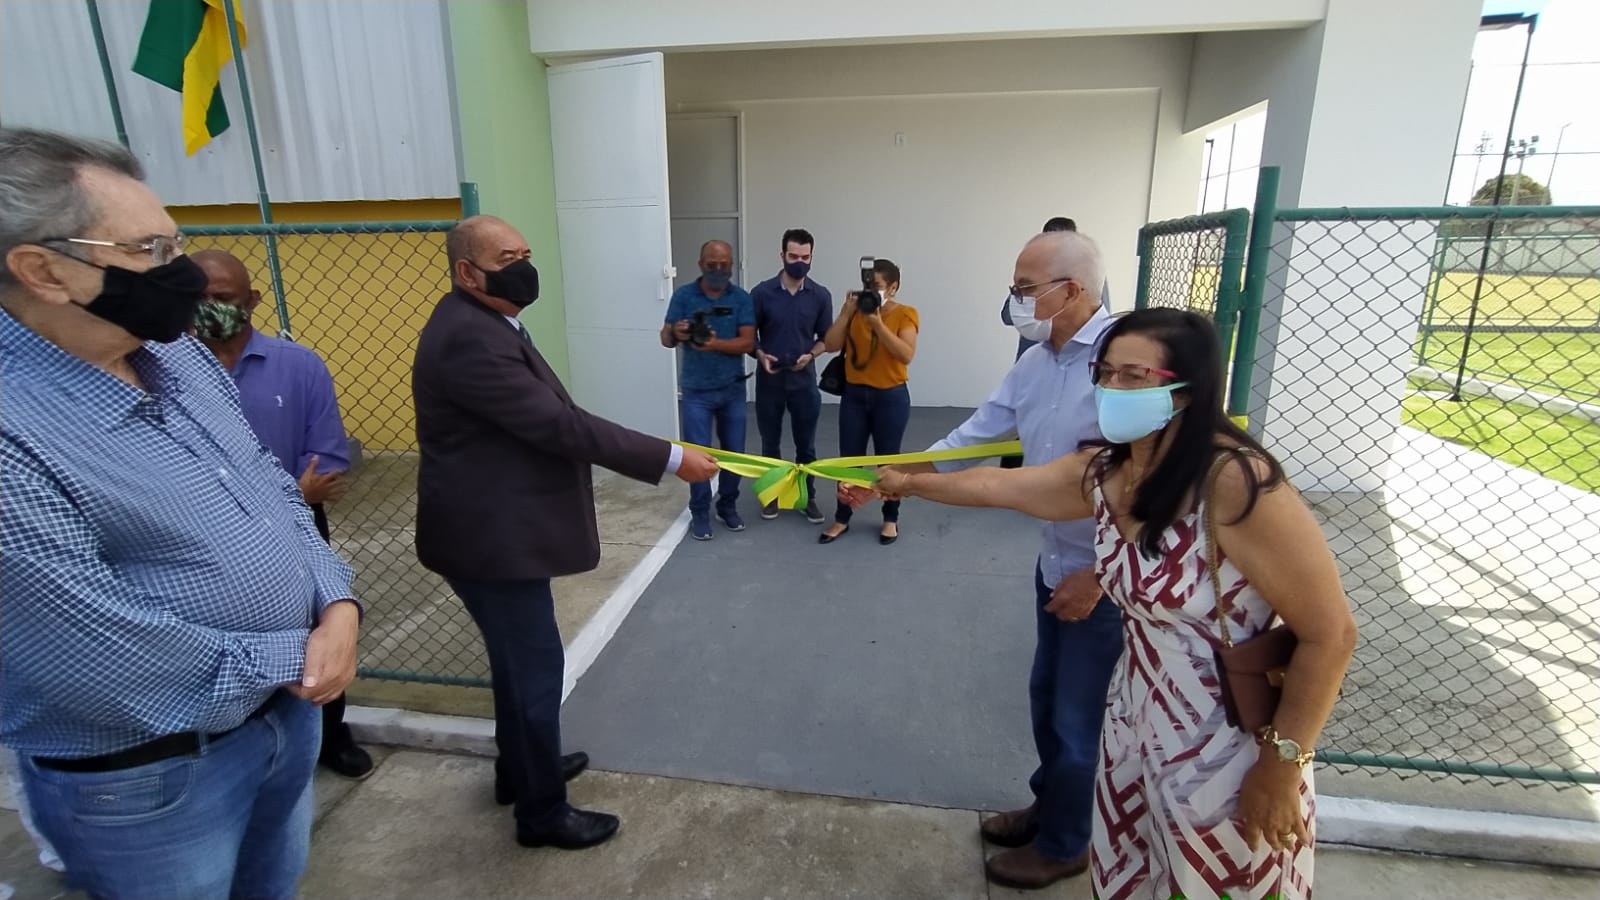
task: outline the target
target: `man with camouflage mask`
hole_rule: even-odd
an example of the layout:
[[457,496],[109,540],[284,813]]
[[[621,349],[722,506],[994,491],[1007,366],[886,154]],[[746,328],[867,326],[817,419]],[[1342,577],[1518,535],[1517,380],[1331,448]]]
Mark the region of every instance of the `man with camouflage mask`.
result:
[[[296,475],[319,532],[328,541],[330,532],[324,504],[338,500],[346,493],[349,451],[330,372],[315,351],[295,343],[255,331],[251,315],[262,299],[242,261],[224,250],[208,249],[190,255],[207,275],[207,290],[196,314],[195,333],[228,371],[238,386],[243,413],[260,440],[291,475]],[[356,745],[344,718],[345,700],[343,695],[322,706],[323,732],[319,763],[348,778],[364,778],[373,770],[370,755]]]

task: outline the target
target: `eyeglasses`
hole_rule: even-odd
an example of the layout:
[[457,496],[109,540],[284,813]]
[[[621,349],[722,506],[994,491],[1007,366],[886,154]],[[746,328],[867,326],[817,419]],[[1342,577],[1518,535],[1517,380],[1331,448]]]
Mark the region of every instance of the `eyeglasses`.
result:
[[1168,370],[1140,365],[1115,366],[1104,362],[1089,362],[1091,381],[1095,385],[1115,383],[1131,386],[1151,386],[1157,378],[1177,378],[1176,373]]
[[[1070,276],[1032,284],[1017,284],[1009,285],[1007,289],[1008,300],[1015,300],[1022,301],[1025,297],[1025,292],[1034,290],[1047,285],[1058,285],[1073,281]],[[1035,299],[1043,295],[1035,295]]]
[[148,252],[155,266],[163,265],[172,261],[184,253],[184,237],[181,233],[169,236],[165,235],[156,236],[146,241],[108,241],[79,238],[51,238],[40,241],[42,245],[63,243],[114,248],[127,253]]

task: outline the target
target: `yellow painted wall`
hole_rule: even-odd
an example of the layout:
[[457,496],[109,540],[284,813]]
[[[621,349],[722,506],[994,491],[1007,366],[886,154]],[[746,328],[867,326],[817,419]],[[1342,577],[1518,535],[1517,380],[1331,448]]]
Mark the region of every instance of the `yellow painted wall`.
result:
[[[409,374],[417,337],[438,299],[450,289],[442,232],[399,233],[279,236],[277,246],[291,328],[295,341],[318,352],[333,374],[346,430],[368,450],[415,450],[417,445]],[[443,200],[286,204],[273,206],[277,222],[381,222],[459,219],[459,200]],[[263,299],[254,319],[257,328],[276,335],[280,322],[273,302],[265,238],[256,236],[190,238],[189,251],[213,247],[227,250],[245,262]],[[254,206],[172,208],[171,213],[180,226],[259,222]]]

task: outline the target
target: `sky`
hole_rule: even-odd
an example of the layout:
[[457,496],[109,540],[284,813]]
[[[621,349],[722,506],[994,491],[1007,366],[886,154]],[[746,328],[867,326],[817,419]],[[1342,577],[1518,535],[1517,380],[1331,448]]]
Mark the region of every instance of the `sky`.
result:
[[[1553,202],[1564,205],[1579,204],[1600,205],[1600,3],[1595,0],[1548,0],[1538,3],[1492,0],[1484,5],[1486,14],[1539,10],[1527,73],[1513,134],[1517,141],[1538,137],[1537,152],[1520,160],[1510,159],[1507,172],[1516,173],[1520,161],[1524,173],[1551,188]],[[1499,31],[1481,31],[1475,43],[1472,76],[1457,145],[1457,157],[1446,202],[1466,204],[1475,190],[1498,172],[1527,32],[1521,26]],[[1489,132],[1489,154],[1480,160],[1473,154],[1485,131]]]
[[[1513,140],[1528,141],[1537,149],[1531,155],[1508,160],[1508,174],[1518,170],[1551,188],[1553,202],[1564,205],[1600,205],[1600,0],[1487,0],[1483,14],[1538,13],[1522,100],[1518,107]],[[1473,67],[1445,203],[1466,205],[1477,188],[1498,172],[1527,33],[1523,26],[1479,33],[1474,46]],[[1204,212],[1252,204],[1266,112],[1207,133],[1212,145],[1205,161],[1210,177],[1202,176],[1200,207]],[[1488,152],[1480,157],[1475,150],[1488,131]]]

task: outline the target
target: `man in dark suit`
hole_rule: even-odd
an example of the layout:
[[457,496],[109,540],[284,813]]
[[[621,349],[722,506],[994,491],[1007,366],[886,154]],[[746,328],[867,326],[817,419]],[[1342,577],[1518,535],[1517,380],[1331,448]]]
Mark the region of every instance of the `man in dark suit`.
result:
[[550,578],[594,569],[601,555],[593,499],[592,463],[651,484],[672,473],[690,484],[707,480],[718,471],[710,456],[623,427],[578,408],[514,315],[538,298],[538,277],[527,242],[513,227],[499,219],[481,215],[461,221],[446,237],[453,290],[442,298],[420,336],[414,363],[413,384],[420,452],[416,545],[421,564],[445,577],[479,626],[490,659],[496,716],[496,800],[515,804],[516,838],[521,845],[577,849],[599,844],[616,833],[617,817],[569,806],[564,783],[588,765],[585,753],[561,754],[559,718],[565,653],[553,609]]

